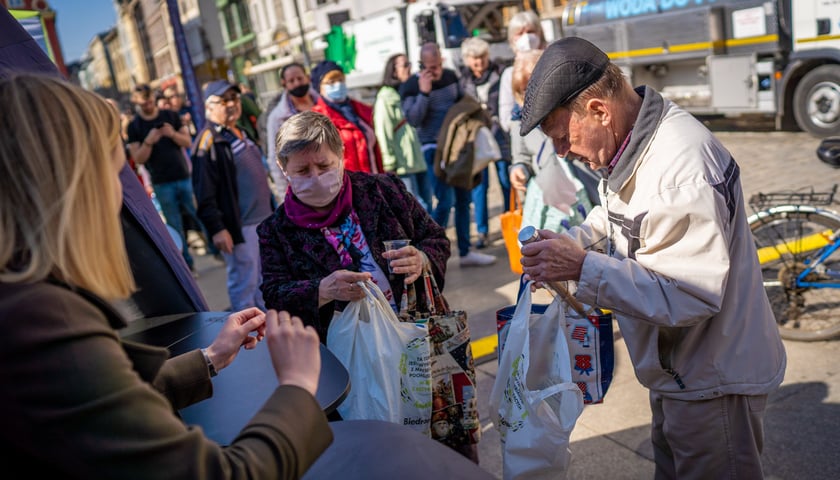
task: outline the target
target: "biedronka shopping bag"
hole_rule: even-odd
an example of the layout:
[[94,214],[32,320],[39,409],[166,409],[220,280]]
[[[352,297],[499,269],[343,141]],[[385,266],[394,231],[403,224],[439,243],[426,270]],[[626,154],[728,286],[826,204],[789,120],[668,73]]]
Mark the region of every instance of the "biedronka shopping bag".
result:
[[530,283],[525,289],[510,321],[505,346],[501,353],[499,368],[489,401],[491,416],[501,438],[504,480],[523,479],[564,479],[571,460],[569,446],[571,432],[584,406],[582,392],[572,380],[570,357],[565,332],[560,303],[553,302],[544,314],[532,314]]
[[346,398],[336,409],[344,420],[381,420],[408,426],[430,436],[430,419],[432,415],[432,400],[430,358],[430,343],[427,327],[410,322],[400,322],[390,304],[376,284],[369,280],[365,282],[359,282],[366,294],[365,298],[349,303],[342,313],[337,313],[331,323],[327,336],[327,346],[349,371],[351,388]]
[[[481,433],[477,401],[476,376],[470,341],[470,330],[465,311],[451,309],[446,299],[439,289],[427,265],[420,279],[405,289],[401,300],[400,319],[427,325],[431,347],[430,361],[432,382],[431,438],[448,446],[474,462],[479,463],[477,446]],[[424,302],[419,301],[415,286],[422,288]]]

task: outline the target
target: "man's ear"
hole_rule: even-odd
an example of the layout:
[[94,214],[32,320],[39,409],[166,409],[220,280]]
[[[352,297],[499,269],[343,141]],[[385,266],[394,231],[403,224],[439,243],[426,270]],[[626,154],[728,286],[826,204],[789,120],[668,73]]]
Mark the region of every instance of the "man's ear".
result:
[[593,117],[603,125],[609,124],[612,118],[610,105],[601,99],[597,98],[591,98],[586,103],[586,112]]

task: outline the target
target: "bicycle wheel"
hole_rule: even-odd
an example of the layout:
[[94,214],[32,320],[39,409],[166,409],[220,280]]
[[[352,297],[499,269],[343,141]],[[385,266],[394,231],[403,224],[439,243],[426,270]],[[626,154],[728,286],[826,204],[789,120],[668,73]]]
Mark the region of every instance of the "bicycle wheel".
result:
[[[830,339],[840,335],[840,288],[828,286],[800,287],[796,286],[796,278],[806,267],[806,260],[829,242],[828,237],[840,228],[840,217],[828,211],[812,207],[781,206],[772,208],[751,216],[749,222],[758,250],[765,289],[771,304],[782,338],[799,341],[814,341]],[[840,249],[825,260],[806,280],[813,283],[832,284],[840,283],[837,270],[840,266]]]

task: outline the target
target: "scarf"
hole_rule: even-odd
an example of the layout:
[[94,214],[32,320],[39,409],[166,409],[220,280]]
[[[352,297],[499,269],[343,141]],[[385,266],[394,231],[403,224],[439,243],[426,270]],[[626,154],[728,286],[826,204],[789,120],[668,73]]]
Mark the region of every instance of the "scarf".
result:
[[338,112],[349,121],[358,127],[360,131],[364,132],[363,122],[353,107],[352,103],[349,98],[341,103],[335,103],[330,101],[325,97],[321,97],[329,107]]
[[291,188],[287,189],[285,200],[283,205],[286,213],[290,221],[297,226],[310,229],[319,229],[333,225],[340,219],[350,214],[353,209],[352,204],[352,189],[351,182],[345,170],[342,186],[338,194],[331,210],[320,212],[305,204],[298,200],[293,193]]

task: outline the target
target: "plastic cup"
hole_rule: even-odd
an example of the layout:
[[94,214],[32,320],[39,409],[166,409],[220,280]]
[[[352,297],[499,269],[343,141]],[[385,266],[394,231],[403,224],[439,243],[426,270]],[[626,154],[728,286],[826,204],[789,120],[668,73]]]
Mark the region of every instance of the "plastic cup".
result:
[[[397,250],[406,246],[410,245],[410,239],[397,239],[395,240],[387,240],[383,242],[386,251]],[[389,268],[389,273],[393,274],[394,273],[389,260],[388,270]]]

